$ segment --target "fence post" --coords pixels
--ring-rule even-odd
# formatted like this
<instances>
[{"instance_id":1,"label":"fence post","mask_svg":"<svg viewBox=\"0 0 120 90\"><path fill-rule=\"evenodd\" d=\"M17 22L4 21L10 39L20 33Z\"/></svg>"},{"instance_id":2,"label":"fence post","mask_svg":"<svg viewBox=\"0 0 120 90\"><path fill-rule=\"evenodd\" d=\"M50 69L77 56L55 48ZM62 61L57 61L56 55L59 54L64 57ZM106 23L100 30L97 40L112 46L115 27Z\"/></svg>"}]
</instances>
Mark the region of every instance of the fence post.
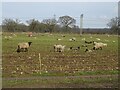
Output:
<instances>
[{"instance_id":1,"label":"fence post","mask_svg":"<svg viewBox=\"0 0 120 90\"><path fill-rule=\"evenodd\" d=\"M41 65L42 67L41 62L41 57L39 52L39 65L40 75L41 73Z\"/></svg>"}]
</instances>

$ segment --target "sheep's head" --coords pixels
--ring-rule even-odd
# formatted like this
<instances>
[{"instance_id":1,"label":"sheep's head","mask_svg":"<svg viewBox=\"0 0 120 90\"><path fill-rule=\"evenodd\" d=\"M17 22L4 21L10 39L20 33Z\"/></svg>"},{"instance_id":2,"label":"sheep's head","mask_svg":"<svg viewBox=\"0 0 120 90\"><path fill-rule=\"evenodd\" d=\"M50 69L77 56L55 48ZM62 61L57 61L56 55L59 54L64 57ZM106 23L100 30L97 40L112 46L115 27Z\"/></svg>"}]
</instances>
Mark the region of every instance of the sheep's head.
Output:
<instances>
[{"instance_id":1,"label":"sheep's head","mask_svg":"<svg viewBox=\"0 0 120 90\"><path fill-rule=\"evenodd\" d=\"M28 42L29 46L30 46L32 42Z\"/></svg>"},{"instance_id":2,"label":"sheep's head","mask_svg":"<svg viewBox=\"0 0 120 90\"><path fill-rule=\"evenodd\" d=\"M86 47L85 53L86 52L89 51Z\"/></svg>"},{"instance_id":3,"label":"sheep's head","mask_svg":"<svg viewBox=\"0 0 120 90\"><path fill-rule=\"evenodd\" d=\"M70 47L70 49L73 49L73 47Z\"/></svg>"},{"instance_id":4,"label":"sheep's head","mask_svg":"<svg viewBox=\"0 0 120 90\"><path fill-rule=\"evenodd\" d=\"M95 47L93 47L93 50L95 50Z\"/></svg>"},{"instance_id":5,"label":"sheep's head","mask_svg":"<svg viewBox=\"0 0 120 90\"><path fill-rule=\"evenodd\" d=\"M79 45L78 48L79 49L80 49Z\"/></svg>"},{"instance_id":6,"label":"sheep's head","mask_svg":"<svg viewBox=\"0 0 120 90\"><path fill-rule=\"evenodd\" d=\"M18 53L20 53L20 49L18 47L17 52Z\"/></svg>"},{"instance_id":7,"label":"sheep's head","mask_svg":"<svg viewBox=\"0 0 120 90\"><path fill-rule=\"evenodd\" d=\"M98 43L94 41L93 44L94 45Z\"/></svg>"}]
</instances>

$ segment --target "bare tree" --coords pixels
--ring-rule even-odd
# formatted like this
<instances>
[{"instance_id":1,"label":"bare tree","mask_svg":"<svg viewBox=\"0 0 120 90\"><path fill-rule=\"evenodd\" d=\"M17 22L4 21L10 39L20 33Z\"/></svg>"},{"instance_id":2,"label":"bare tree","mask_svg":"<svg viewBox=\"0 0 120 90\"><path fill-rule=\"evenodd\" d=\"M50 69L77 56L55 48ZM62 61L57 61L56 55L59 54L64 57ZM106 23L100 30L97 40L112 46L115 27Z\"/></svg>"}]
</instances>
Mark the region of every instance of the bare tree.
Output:
<instances>
[{"instance_id":1,"label":"bare tree","mask_svg":"<svg viewBox=\"0 0 120 90\"><path fill-rule=\"evenodd\" d=\"M119 28L120 17L115 17L114 19L113 17L107 25L109 28L110 26L110 28L113 33L117 33Z\"/></svg>"},{"instance_id":2,"label":"bare tree","mask_svg":"<svg viewBox=\"0 0 120 90\"><path fill-rule=\"evenodd\" d=\"M59 17L58 23L59 22L61 26L66 27L66 31L68 28L69 27L71 27L75 25L76 21L75 19L69 16L63 16Z\"/></svg>"},{"instance_id":3,"label":"bare tree","mask_svg":"<svg viewBox=\"0 0 120 90\"><path fill-rule=\"evenodd\" d=\"M12 32L17 30L18 28L19 23L20 25L20 20L16 19L15 20L11 19L7 19L7 18L2 21L2 26L4 26L7 30L8 31Z\"/></svg>"}]
</instances>

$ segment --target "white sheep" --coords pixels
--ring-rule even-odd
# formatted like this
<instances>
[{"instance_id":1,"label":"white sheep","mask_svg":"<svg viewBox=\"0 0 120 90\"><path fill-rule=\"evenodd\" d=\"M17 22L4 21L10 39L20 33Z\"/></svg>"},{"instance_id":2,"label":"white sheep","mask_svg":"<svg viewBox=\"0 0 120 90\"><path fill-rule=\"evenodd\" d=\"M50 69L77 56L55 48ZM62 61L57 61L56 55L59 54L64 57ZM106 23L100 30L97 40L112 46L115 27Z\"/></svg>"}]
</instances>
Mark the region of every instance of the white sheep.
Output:
<instances>
[{"instance_id":1,"label":"white sheep","mask_svg":"<svg viewBox=\"0 0 120 90\"><path fill-rule=\"evenodd\" d=\"M99 38L95 38L99 41L102 39Z\"/></svg>"},{"instance_id":2,"label":"white sheep","mask_svg":"<svg viewBox=\"0 0 120 90\"><path fill-rule=\"evenodd\" d=\"M74 37L71 39L74 41L76 41L76 38Z\"/></svg>"},{"instance_id":3,"label":"white sheep","mask_svg":"<svg viewBox=\"0 0 120 90\"><path fill-rule=\"evenodd\" d=\"M87 40L84 38L82 38L82 40Z\"/></svg>"},{"instance_id":4,"label":"white sheep","mask_svg":"<svg viewBox=\"0 0 120 90\"><path fill-rule=\"evenodd\" d=\"M76 38L74 36L73 38L69 39L69 41L76 41Z\"/></svg>"},{"instance_id":5,"label":"white sheep","mask_svg":"<svg viewBox=\"0 0 120 90\"><path fill-rule=\"evenodd\" d=\"M102 47L107 46L107 44L106 43L98 42L100 43L94 42L94 47L93 48L94 50L101 49L102 51Z\"/></svg>"},{"instance_id":6,"label":"white sheep","mask_svg":"<svg viewBox=\"0 0 120 90\"><path fill-rule=\"evenodd\" d=\"M22 42L24 43L19 43L18 46L17 50L18 54L20 52L27 52L29 47L30 47L30 46L32 42Z\"/></svg>"},{"instance_id":7,"label":"white sheep","mask_svg":"<svg viewBox=\"0 0 120 90\"><path fill-rule=\"evenodd\" d=\"M92 52L92 50L89 50L87 47L85 51L86 52Z\"/></svg>"},{"instance_id":8,"label":"white sheep","mask_svg":"<svg viewBox=\"0 0 120 90\"><path fill-rule=\"evenodd\" d=\"M69 41L74 41L71 39L69 39Z\"/></svg>"},{"instance_id":9,"label":"white sheep","mask_svg":"<svg viewBox=\"0 0 120 90\"><path fill-rule=\"evenodd\" d=\"M54 45L54 51L57 52L63 52L65 48L65 45L56 45L58 44Z\"/></svg>"},{"instance_id":10,"label":"white sheep","mask_svg":"<svg viewBox=\"0 0 120 90\"><path fill-rule=\"evenodd\" d=\"M59 38L56 40L60 41L63 40Z\"/></svg>"}]
</instances>

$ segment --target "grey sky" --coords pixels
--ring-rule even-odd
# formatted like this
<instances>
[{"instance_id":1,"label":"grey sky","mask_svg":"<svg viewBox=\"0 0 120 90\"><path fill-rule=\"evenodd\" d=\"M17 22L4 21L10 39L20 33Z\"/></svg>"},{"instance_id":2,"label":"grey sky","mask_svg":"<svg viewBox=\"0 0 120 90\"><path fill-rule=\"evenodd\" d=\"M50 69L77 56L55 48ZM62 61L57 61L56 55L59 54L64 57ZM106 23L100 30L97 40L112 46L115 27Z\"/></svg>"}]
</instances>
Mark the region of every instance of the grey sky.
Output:
<instances>
[{"instance_id":1,"label":"grey sky","mask_svg":"<svg viewBox=\"0 0 120 90\"><path fill-rule=\"evenodd\" d=\"M89 27L87 28L96 27L106 27L107 21L108 23L111 18L118 16L118 3L116 2L73 2L75 3L71 2L72 3L68 2L55 2L36 2L3 2L2 5L2 15L3 19L6 18L13 18L13 19L17 18L24 22L27 20L34 18L39 20L40 21L47 18L53 18L54 13L56 15L56 19L59 19L57 18L64 15L68 15L76 19L77 21L77 23L75 24L79 25L79 19L81 14L83 13L84 15L83 27Z\"/></svg>"}]
</instances>

